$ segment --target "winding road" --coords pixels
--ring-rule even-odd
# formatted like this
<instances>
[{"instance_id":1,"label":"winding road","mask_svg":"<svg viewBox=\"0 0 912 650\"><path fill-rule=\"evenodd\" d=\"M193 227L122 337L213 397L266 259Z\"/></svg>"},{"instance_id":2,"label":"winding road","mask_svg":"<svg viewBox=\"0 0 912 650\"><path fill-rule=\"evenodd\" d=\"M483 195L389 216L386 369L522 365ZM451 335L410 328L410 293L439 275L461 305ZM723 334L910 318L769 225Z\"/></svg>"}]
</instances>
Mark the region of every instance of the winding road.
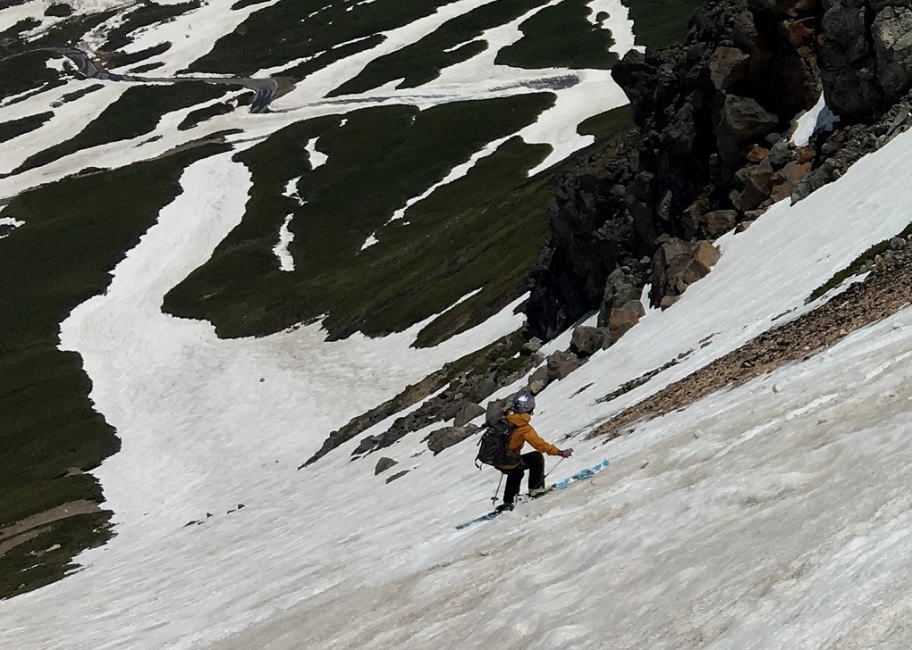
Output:
<instances>
[{"instance_id":1,"label":"winding road","mask_svg":"<svg viewBox=\"0 0 912 650\"><path fill-rule=\"evenodd\" d=\"M269 111L269 105L277 95L279 88L278 82L272 78L265 78L227 77L223 78L201 77L150 77L113 73L108 71L92 58L90 54L82 50L74 48L58 48L42 48L41 51L47 51L66 56L76 65L78 73L88 79L144 83L159 83L164 82L173 83L185 81L195 81L218 85L235 86L241 86L255 91L256 95L249 109L251 113L263 113Z\"/></svg>"}]
</instances>

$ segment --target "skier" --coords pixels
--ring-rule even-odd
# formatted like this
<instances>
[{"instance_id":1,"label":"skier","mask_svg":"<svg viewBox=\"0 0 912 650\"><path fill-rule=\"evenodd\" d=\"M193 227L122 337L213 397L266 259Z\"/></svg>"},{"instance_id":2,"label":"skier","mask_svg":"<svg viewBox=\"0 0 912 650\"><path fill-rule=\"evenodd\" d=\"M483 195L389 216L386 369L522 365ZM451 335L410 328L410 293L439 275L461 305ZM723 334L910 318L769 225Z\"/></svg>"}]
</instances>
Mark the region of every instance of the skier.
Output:
<instances>
[{"instance_id":1,"label":"skier","mask_svg":"<svg viewBox=\"0 0 912 650\"><path fill-rule=\"evenodd\" d=\"M504 418L515 427L507 443L508 456L517 461L496 466L507 478L506 485L502 504L497 507L497 511L513 510L514 500L519 491L524 471L529 470L528 484L530 497L537 497L545 492L544 477L544 454L566 458L572 455L573 449L562 450L542 439L537 433L530 423L535 406L535 399L531 393L523 391L514 396L511 409ZM536 451L520 455L523 445L528 442Z\"/></svg>"}]
</instances>

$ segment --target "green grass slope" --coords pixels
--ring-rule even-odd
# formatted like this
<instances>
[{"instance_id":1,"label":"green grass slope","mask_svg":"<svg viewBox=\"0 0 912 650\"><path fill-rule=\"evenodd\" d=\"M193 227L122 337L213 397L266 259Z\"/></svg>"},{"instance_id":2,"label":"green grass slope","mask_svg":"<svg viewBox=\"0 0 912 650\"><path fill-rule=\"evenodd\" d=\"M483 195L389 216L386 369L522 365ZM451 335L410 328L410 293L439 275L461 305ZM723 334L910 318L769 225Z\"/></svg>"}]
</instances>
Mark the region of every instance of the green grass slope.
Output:
<instances>
[{"instance_id":1,"label":"green grass slope","mask_svg":"<svg viewBox=\"0 0 912 650\"><path fill-rule=\"evenodd\" d=\"M487 30L510 22L538 6L545 4L547 0L500 0L479 7L447 22L430 34L407 46L389 54L373 60L355 77L339 86L329 96L361 93L401 78L400 88L419 86L436 78L442 69L469 59L487 48L487 43L479 38Z\"/></svg>"},{"instance_id":2,"label":"green grass slope","mask_svg":"<svg viewBox=\"0 0 912 650\"><path fill-rule=\"evenodd\" d=\"M588 17L591 12L587 0L564 0L558 4L542 9L520 25L523 36L519 41L500 50L495 63L514 67L531 69L554 67L608 69L618 60L617 55L610 51L613 41L610 31L592 23Z\"/></svg>"},{"instance_id":3,"label":"green grass slope","mask_svg":"<svg viewBox=\"0 0 912 650\"><path fill-rule=\"evenodd\" d=\"M349 114L343 128L337 118L323 118L288 127L240 156L253 173L254 187L243 221L221 244L212 259L166 296L165 309L177 315L211 320L220 336L233 337L266 334L328 314L325 324L335 338L360 330L373 335L401 330L444 309L468 291L503 279L504 265L493 264L493 258L504 253L490 238L518 225L491 208L507 193L525 183L525 171L545 158L547 147L531 147L517 141L508 143L453 190L446 187L408 212L404 220L383 226L408 199L423 193L488 143L510 135L531 122L554 101L552 94L540 93L508 98L454 103L421 111L408 105L366 109ZM518 278L525 271L523 261L541 244L545 227L543 205L516 216L529 227L528 244L520 244L523 253L506 264ZM293 213L291 248L297 268L290 273L280 271L273 251L282 221ZM318 148L330 157L325 165L310 172L304 148L309 140L319 136ZM298 176L304 205L282 195L288 181ZM374 231L381 242L361 252L361 246Z\"/></svg>"}]
</instances>

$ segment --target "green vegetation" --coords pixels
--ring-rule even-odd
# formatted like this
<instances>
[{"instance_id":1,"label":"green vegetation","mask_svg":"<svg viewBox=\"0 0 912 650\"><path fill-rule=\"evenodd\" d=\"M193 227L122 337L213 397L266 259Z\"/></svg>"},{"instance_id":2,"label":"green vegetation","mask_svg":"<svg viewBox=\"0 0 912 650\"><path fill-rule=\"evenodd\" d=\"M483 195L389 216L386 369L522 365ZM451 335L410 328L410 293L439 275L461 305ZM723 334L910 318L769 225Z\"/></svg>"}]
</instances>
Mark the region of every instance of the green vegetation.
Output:
<instances>
[{"instance_id":1,"label":"green vegetation","mask_svg":"<svg viewBox=\"0 0 912 650\"><path fill-rule=\"evenodd\" d=\"M67 17L72 15L73 11L72 7L65 3L55 3L48 6L44 13L45 16L60 17Z\"/></svg>"},{"instance_id":2,"label":"green vegetation","mask_svg":"<svg viewBox=\"0 0 912 650\"><path fill-rule=\"evenodd\" d=\"M578 125L577 132L581 135L593 135L597 142L611 139L634 127L632 111L629 105L625 105L588 118Z\"/></svg>"},{"instance_id":3,"label":"green vegetation","mask_svg":"<svg viewBox=\"0 0 912 650\"><path fill-rule=\"evenodd\" d=\"M193 128L202 122L217 116L230 113L236 108L227 102L220 102L215 104L192 111L188 113L178 126L178 130L188 130Z\"/></svg>"},{"instance_id":4,"label":"green vegetation","mask_svg":"<svg viewBox=\"0 0 912 650\"><path fill-rule=\"evenodd\" d=\"M103 144L134 138L153 131L162 115L220 97L226 92L223 87L205 83L188 81L163 86L147 85L129 87L118 100L110 105L78 134L72 138L29 157L14 173L42 166L78 151Z\"/></svg>"},{"instance_id":5,"label":"green vegetation","mask_svg":"<svg viewBox=\"0 0 912 650\"><path fill-rule=\"evenodd\" d=\"M588 17L591 12L587 0L565 0L557 5L542 9L519 26L525 36L514 44L504 48L497 54L496 63L514 67L531 69L553 67L609 69L618 59L617 55L609 51L614 42L610 31L592 23Z\"/></svg>"},{"instance_id":6,"label":"green vegetation","mask_svg":"<svg viewBox=\"0 0 912 650\"><path fill-rule=\"evenodd\" d=\"M664 47L683 40L687 33L689 21L696 9L704 4L705 0L621 0L629 9L629 15L634 23L635 40L636 44L652 48Z\"/></svg>"},{"instance_id":7,"label":"green vegetation","mask_svg":"<svg viewBox=\"0 0 912 650\"><path fill-rule=\"evenodd\" d=\"M104 87L104 84L90 84L92 85L85 86L74 92L64 94L61 98L59 102L54 104L54 107L77 100Z\"/></svg>"},{"instance_id":8,"label":"green vegetation","mask_svg":"<svg viewBox=\"0 0 912 650\"><path fill-rule=\"evenodd\" d=\"M93 409L89 396L91 386L78 354L58 350L59 326L73 308L107 288L112 270L157 218L158 212L180 192L179 177L185 167L195 160L227 148L213 145L111 171L67 178L16 196L0 213L26 222L0 244L0 366L0 528L55 506L81 499L100 501L100 488L92 476L71 470L90 470L120 447L113 428ZM0 597L7 597L39 586L71 569L71 560L80 550L107 540L106 515L98 514L59 520L49 525L43 535L6 552L0 559ZM38 558L29 552L61 543L61 548Z\"/></svg>"},{"instance_id":9,"label":"green vegetation","mask_svg":"<svg viewBox=\"0 0 912 650\"><path fill-rule=\"evenodd\" d=\"M58 81L58 73L47 66L46 62L50 54L46 52L28 52L23 54L0 60L0 77L3 81L0 85L0 99L20 94L32 89L40 87L47 83Z\"/></svg>"},{"instance_id":10,"label":"green vegetation","mask_svg":"<svg viewBox=\"0 0 912 650\"><path fill-rule=\"evenodd\" d=\"M29 132L38 128L48 121L53 116L53 112L45 112L38 114L29 116L11 121L0 123L0 142L4 142Z\"/></svg>"},{"instance_id":11,"label":"green vegetation","mask_svg":"<svg viewBox=\"0 0 912 650\"><path fill-rule=\"evenodd\" d=\"M534 8L544 4L546 0L501 0L482 6L449 21L427 36L401 49L372 61L354 78L346 82L333 91L330 96L361 93L397 79L404 79L398 88L415 87L435 79L444 68L466 60L486 49L487 45L484 41L477 40L486 30L508 23Z\"/></svg>"},{"instance_id":12,"label":"green vegetation","mask_svg":"<svg viewBox=\"0 0 912 650\"><path fill-rule=\"evenodd\" d=\"M805 302L809 303L819 298L829 291L839 286L849 278L862 272L865 265L874 260L877 256L882 254L890 248L890 240L885 240L872 246L861 254L846 267L837 273L831 278L812 292ZM906 239L912 236L912 222L896 237Z\"/></svg>"},{"instance_id":13,"label":"green vegetation","mask_svg":"<svg viewBox=\"0 0 912 650\"><path fill-rule=\"evenodd\" d=\"M255 12L234 32L221 38L210 52L189 67L193 71L235 73L241 76L249 76L261 69L281 65L300 58L319 55L334 47L399 27L435 12L438 7L449 4L455 0L375 0L370 3L353 4L344 0L281 0L275 4ZM323 62L330 62L338 57L326 56Z\"/></svg>"},{"instance_id":14,"label":"green vegetation","mask_svg":"<svg viewBox=\"0 0 912 650\"><path fill-rule=\"evenodd\" d=\"M116 52L106 58L106 64L108 69L112 69L129 66L165 52L171 48L171 43L166 41L139 51L130 53L126 53Z\"/></svg>"},{"instance_id":15,"label":"green vegetation","mask_svg":"<svg viewBox=\"0 0 912 650\"><path fill-rule=\"evenodd\" d=\"M221 337L263 335L328 314L325 324L334 338L360 330L372 335L398 331L445 309L465 294L484 285L486 289L433 323L421 339L426 343L476 322L510 297L521 294L524 272L545 239L547 225L543 215L551 190L527 180L524 173L547 155L547 146L528 146L515 137L477 165L467 177L443 187L408 211L404 219L384 225L396 210L447 176L450 171L490 142L507 136L535 120L553 101L552 94L535 94L499 99L448 104L421 111L409 105L372 108L350 113L343 128L338 117L316 119L288 127L239 156L251 169L255 184L242 222L217 249L211 260L165 296L164 309L177 315L210 320ZM296 263L295 272L280 272L273 251L280 227L287 214L294 214L290 227L295 236L290 248ZM311 171L306 161L305 144L318 136L318 148L330 157L325 165ZM289 180L301 176L298 187L305 204L282 195ZM375 231L380 242L361 252L362 243Z\"/></svg>"}]
</instances>

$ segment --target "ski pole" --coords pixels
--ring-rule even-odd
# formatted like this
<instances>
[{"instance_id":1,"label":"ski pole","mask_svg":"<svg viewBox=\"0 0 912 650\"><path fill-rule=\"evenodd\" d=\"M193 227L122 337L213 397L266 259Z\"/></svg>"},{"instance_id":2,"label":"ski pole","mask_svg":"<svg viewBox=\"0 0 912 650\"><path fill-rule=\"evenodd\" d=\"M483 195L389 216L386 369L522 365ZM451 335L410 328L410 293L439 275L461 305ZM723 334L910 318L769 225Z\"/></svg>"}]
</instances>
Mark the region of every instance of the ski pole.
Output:
<instances>
[{"instance_id":1,"label":"ski pole","mask_svg":"<svg viewBox=\"0 0 912 650\"><path fill-rule=\"evenodd\" d=\"M562 457L554 466L552 469L545 474L544 478L547 478L565 459L565 457Z\"/></svg>"},{"instance_id":2,"label":"ski pole","mask_svg":"<svg viewBox=\"0 0 912 650\"><path fill-rule=\"evenodd\" d=\"M497 500L499 491L503 480L504 475L505 474L501 473L500 479L494 495L492 498L492 506Z\"/></svg>"}]
</instances>

